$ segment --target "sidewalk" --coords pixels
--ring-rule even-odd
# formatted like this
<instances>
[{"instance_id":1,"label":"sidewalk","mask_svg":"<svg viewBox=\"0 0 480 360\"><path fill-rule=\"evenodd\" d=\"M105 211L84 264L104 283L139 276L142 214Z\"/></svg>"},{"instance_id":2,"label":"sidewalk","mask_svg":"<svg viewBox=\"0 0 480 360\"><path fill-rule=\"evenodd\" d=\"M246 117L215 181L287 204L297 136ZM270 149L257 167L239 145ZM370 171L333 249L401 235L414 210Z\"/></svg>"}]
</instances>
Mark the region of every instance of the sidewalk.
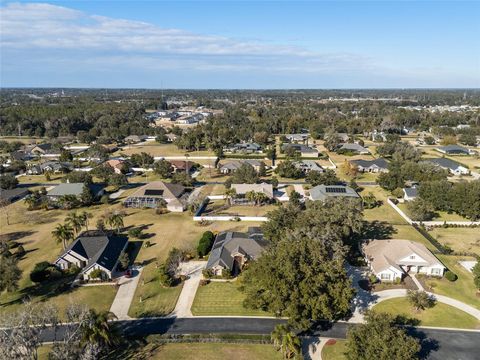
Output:
<instances>
[{"instance_id":1,"label":"sidewalk","mask_svg":"<svg viewBox=\"0 0 480 360\"><path fill-rule=\"evenodd\" d=\"M134 296L143 268L139 268L134 270L133 271L133 277L129 278L122 276L119 280L120 287L119 288L109 311L113 313L117 316L118 320L126 320L131 319L128 315L128 311Z\"/></svg>"}]
</instances>

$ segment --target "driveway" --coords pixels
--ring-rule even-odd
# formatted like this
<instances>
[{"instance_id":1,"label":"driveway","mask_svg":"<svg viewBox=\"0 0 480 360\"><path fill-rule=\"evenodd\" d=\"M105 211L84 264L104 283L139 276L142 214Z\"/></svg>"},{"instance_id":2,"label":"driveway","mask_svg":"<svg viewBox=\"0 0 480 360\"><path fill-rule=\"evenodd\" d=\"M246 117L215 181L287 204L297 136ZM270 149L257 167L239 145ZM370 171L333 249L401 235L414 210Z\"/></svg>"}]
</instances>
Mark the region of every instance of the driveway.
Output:
<instances>
[{"instance_id":1,"label":"driveway","mask_svg":"<svg viewBox=\"0 0 480 360\"><path fill-rule=\"evenodd\" d=\"M192 261L188 262L180 263L178 274L187 276L187 280L185 280L182 290L177 302L174 310L170 316L172 317L181 318L192 317L191 309L200 281L202 277L202 271L205 267L207 263L206 261Z\"/></svg>"},{"instance_id":2,"label":"driveway","mask_svg":"<svg viewBox=\"0 0 480 360\"><path fill-rule=\"evenodd\" d=\"M116 315L119 320L127 320L131 318L128 315L128 311L134 296L143 268L132 269L132 277L128 278L124 276L119 278L118 283L120 286L118 290L114 300L111 306L110 311Z\"/></svg>"}]
</instances>

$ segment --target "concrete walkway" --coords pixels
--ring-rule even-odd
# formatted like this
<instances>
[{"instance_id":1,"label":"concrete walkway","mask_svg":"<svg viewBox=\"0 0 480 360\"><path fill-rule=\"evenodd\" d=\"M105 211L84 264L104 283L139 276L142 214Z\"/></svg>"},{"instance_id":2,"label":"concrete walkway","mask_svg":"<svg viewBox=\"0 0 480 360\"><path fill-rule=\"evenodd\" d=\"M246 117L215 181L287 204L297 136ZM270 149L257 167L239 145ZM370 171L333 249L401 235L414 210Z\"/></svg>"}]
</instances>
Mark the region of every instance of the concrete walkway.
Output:
<instances>
[{"instance_id":1,"label":"concrete walkway","mask_svg":"<svg viewBox=\"0 0 480 360\"><path fill-rule=\"evenodd\" d=\"M181 263L179 267L179 274L187 276L187 280L185 280L181 293L176 304L175 308L170 317L176 317L180 318L191 317L193 316L191 309L200 281L202 277L202 271L206 265L206 261L191 261L189 262Z\"/></svg>"},{"instance_id":2,"label":"concrete walkway","mask_svg":"<svg viewBox=\"0 0 480 360\"><path fill-rule=\"evenodd\" d=\"M120 286L118 290L114 300L111 306L110 311L116 315L119 320L127 320L131 319L128 315L128 311L134 296L143 268L137 268L132 270L133 274L132 278L127 278L123 276L119 279L118 283Z\"/></svg>"},{"instance_id":3,"label":"concrete walkway","mask_svg":"<svg viewBox=\"0 0 480 360\"><path fill-rule=\"evenodd\" d=\"M328 339L324 338L316 337L302 337L302 352L304 360L322 360L321 354L323 347Z\"/></svg>"},{"instance_id":4,"label":"concrete walkway","mask_svg":"<svg viewBox=\"0 0 480 360\"><path fill-rule=\"evenodd\" d=\"M425 290L422 284L418 280L415 275L416 274L412 274L411 276L410 274L410 277L417 287L419 291L425 291Z\"/></svg>"}]
</instances>

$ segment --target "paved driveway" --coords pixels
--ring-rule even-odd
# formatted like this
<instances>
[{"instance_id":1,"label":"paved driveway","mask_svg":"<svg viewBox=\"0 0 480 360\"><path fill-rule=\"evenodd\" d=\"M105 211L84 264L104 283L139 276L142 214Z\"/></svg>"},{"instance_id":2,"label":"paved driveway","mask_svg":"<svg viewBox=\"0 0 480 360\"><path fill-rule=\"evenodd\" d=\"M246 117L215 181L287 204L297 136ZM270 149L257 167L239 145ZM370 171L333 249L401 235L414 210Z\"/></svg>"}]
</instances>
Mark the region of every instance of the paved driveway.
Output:
<instances>
[{"instance_id":1,"label":"paved driveway","mask_svg":"<svg viewBox=\"0 0 480 360\"><path fill-rule=\"evenodd\" d=\"M205 267L207 262L205 261L191 261L189 262L181 263L179 267L179 274L187 276L187 280L185 280L182 290L177 302L174 310L170 316L179 318L192 317L191 309L200 281L202 277L202 271Z\"/></svg>"},{"instance_id":2,"label":"paved driveway","mask_svg":"<svg viewBox=\"0 0 480 360\"><path fill-rule=\"evenodd\" d=\"M114 300L111 306L110 311L116 315L119 320L127 320L131 318L128 315L128 311L134 296L143 268L139 268L132 270L132 277L128 278L124 276L121 277L118 282L120 286L118 290Z\"/></svg>"}]
</instances>

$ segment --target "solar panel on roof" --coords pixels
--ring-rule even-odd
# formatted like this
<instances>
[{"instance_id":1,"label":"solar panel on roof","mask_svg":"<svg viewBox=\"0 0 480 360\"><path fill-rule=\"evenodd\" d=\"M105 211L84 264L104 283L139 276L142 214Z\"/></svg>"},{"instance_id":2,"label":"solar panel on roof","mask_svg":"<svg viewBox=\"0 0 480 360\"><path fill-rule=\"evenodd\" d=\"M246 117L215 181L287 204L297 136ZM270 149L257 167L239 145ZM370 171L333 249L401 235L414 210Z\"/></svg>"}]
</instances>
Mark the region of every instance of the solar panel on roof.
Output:
<instances>
[{"instance_id":1,"label":"solar panel on roof","mask_svg":"<svg viewBox=\"0 0 480 360\"><path fill-rule=\"evenodd\" d=\"M147 196L162 196L164 192L164 190L160 189L147 189L144 194Z\"/></svg>"},{"instance_id":2,"label":"solar panel on roof","mask_svg":"<svg viewBox=\"0 0 480 360\"><path fill-rule=\"evenodd\" d=\"M346 189L341 187L328 187L330 188L326 188L326 192L329 193L346 193Z\"/></svg>"}]
</instances>

